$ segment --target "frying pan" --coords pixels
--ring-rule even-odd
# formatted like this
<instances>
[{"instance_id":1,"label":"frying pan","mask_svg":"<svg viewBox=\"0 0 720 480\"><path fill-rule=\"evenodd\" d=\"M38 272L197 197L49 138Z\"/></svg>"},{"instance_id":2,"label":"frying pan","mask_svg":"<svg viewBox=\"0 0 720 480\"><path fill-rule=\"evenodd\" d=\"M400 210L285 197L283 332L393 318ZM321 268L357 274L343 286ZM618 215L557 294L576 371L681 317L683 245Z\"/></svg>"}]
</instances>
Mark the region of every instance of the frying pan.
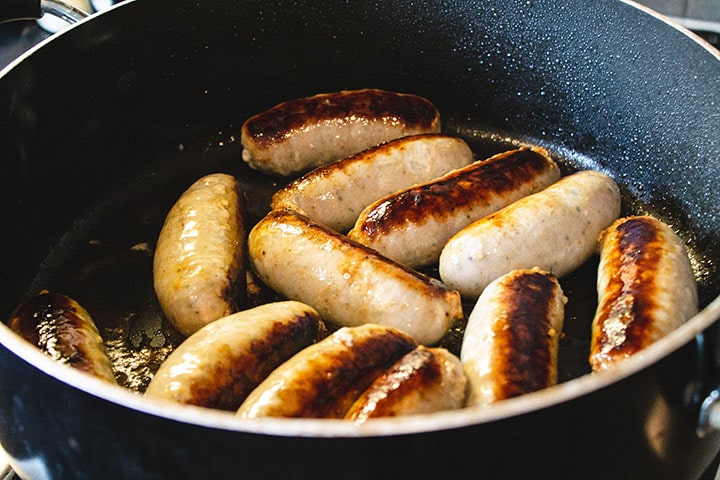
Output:
<instances>
[{"instance_id":1,"label":"frying pan","mask_svg":"<svg viewBox=\"0 0 720 480\"><path fill-rule=\"evenodd\" d=\"M701 40L632 2L602 0L333 2L329 0L129 1L84 20L39 45L0 73L0 256L0 308L5 319L14 306L42 288L60 289L84 305L108 333L119 324L120 336L138 351L153 341L173 343L172 333L160 322L150 287L147 258L168 208L193 179L215 170L238 175L252 200L250 216L257 219L267 209L269 192L283 183L248 170L240 161L239 128L245 118L284 100L343 89L374 87L426 96L441 110L444 130L467 138L478 157L528 143L548 148L565 172L587 167L607 172L621 185L625 212L651 212L671 224L687 243L698 279L702 311L673 333L627 361L621 371L590 376L584 363L593 293L592 262L562 284L570 298L582 299L570 304L561 359L565 366L558 386L503 402L494 407L373 421L363 428L342 421L295 419L240 420L229 413L152 401L126 388L111 387L53 362L0 324L0 442L8 450L13 468L25 478L382 478L474 475L485 478L620 478L693 479L702 474L720 449L713 392L717 386L717 320L720 315L720 198L720 56Z\"/></svg>"}]
</instances>

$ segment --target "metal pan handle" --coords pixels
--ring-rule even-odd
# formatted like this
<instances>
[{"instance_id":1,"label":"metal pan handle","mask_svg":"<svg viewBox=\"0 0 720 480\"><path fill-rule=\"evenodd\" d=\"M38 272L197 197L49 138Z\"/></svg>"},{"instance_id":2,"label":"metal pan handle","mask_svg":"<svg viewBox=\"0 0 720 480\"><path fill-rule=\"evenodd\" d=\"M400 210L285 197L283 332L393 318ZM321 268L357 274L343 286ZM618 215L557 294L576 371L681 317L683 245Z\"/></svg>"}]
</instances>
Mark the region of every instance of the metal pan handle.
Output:
<instances>
[{"instance_id":1,"label":"metal pan handle","mask_svg":"<svg viewBox=\"0 0 720 480\"><path fill-rule=\"evenodd\" d=\"M696 430L696 434L701 438L712 432L720 431L720 326L714 325L704 333L706 344L706 362L707 378L705 391L706 393L699 402Z\"/></svg>"},{"instance_id":2,"label":"metal pan handle","mask_svg":"<svg viewBox=\"0 0 720 480\"><path fill-rule=\"evenodd\" d=\"M698 419L698 423L696 430L698 437L702 438L710 432L720 430L720 387L719 387L710 392L701 404Z\"/></svg>"},{"instance_id":3,"label":"metal pan handle","mask_svg":"<svg viewBox=\"0 0 720 480\"><path fill-rule=\"evenodd\" d=\"M41 0L41 8L44 14L51 14L65 21L70 24L75 23L90 15L88 12L61 0Z\"/></svg>"}]
</instances>

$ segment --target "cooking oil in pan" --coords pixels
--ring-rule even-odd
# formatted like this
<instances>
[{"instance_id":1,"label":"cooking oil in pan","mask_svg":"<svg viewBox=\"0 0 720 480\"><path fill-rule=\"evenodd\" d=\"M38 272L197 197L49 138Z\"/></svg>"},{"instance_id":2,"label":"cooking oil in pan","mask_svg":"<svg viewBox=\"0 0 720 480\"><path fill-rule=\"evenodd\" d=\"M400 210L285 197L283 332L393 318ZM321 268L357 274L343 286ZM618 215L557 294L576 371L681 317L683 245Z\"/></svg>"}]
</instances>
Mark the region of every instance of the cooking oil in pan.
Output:
<instances>
[{"instance_id":1,"label":"cooking oil in pan","mask_svg":"<svg viewBox=\"0 0 720 480\"><path fill-rule=\"evenodd\" d=\"M53 268L39 273L30 291L46 288L71 296L88 310L101 331L119 383L137 392L143 392L160 364L184 338L164 318L153 291L152 270L154 246L166 214L181 193L195 180L208 173L221 171L236 175L247 193L247 222L253 224L268 212L272 193L286 182L282 179L271 178L249 169L240 159L239 144L224 144L215 148L186 146L149 168L150 172L139 172L136 184L119 186L102 204L101 212L93 212L100 220L76 222L92 227L72 233L79 238L70 249L58 249L53 253L56 257L42 264ZM595 285L598 257L594 256L580 268L560 281L568 300L558 359L558 381L563 382L590 372L588 359L592 318L597 304ZM467 140L479 159L524 144L517 140L465 130L458 134ZM452 327L438 344L459 355L465 319ZM278 295L251 277L250 305L281 299ZM590 167L545 145L541 145L552 152L565 174ZM423 272L438 278L437 267L429 267ZM466 319L474 305L467 302L464 306Z\"/></svg>"}]
</instances>

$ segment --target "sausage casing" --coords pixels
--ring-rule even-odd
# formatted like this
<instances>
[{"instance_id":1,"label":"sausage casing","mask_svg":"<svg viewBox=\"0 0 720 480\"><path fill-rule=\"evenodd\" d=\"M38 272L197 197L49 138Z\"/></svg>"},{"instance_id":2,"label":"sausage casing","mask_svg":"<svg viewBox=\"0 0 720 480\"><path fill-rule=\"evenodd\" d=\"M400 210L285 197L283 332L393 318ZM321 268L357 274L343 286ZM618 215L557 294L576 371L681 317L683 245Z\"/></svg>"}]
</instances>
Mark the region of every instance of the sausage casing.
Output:
<instances>
[{"instance_id":1,"label":"sausage casing","mask_svg":"<svg viewBox=\"0 0 720 480\"><path fill-rule=\"evenodd\" d=\"M421 345L405 355L377 379L373 383L353 404L346 414L346 418L360 424L371 418L399 416L434 412L461 408L464 406L467 381L459 358L444 348L428 348Z\"/></svg>"},{"instance_id":2,"label":"sausage casing","mask_svg":"<svg viewBox=\"0 0 720 480\"><path fill-rule=\"evenodd\" d=\"M601 172L591 171L582 171L564 177L544 190L525 197L469 225L451 237L442 250L439 262L440 277L449 286L458 290L466 297L477 297L490 282L511 270L538 267L559 277L571 272L587 260L595 252L598 234L620 215L621 200L619 188L611 178Z\"/></svg>"},{"instance_id":3,"label":"sausage casing","mask_svg":"<svg viewBox=\"0 0 720 480\"><path fill-rule=\"evenodd\" d=\"M208 324L189 337L172 352L162 364L146 389L145 395L203 407L235 411L254 388L258 385L279 365L304 348L315 342L322 333L322 322L318 313L307 305L291 300L266 304L238 312Z\"/></svg>"},{"instance_id":4,"label":"sausage casing","mask_svg":"<svg viewBox=\"0 0 720 480\"><path fill-rule=\"evenodd\" d=\"M593 371L602 370L636 353L669 333L698 312L698 298L696 282L688 255L683 242L670 226L652 216L630 216L619 219L602 233L599 240L600 257L597 280L598 304L592 326L592 340L589 360Z\"/></svg>"},{"instance_id":5,"label":"sausage casing","mask_svg":"<svg viewBox=\"0 0 720 480\"><path fill-rule=\"evenodd\" d=\"M102 338L94 321L88 312L75 300L65 295L48 292L42 292L16 307L10 316L9 327L25 339L58 362L66 364L109 382L116 383L111 362L107 354Z\"/></svg>"},{"instance_id":6,"label":"sausage casing","mask_svg":"<svg viewBox=\"0 0 720 480\"><path fill-rule=\"evenodd\" d=\"M543 189L560 178L560 169L546 151L539 148L523 148L502 153L453 171L433 180L392 193L374 202L362 211L348 236L353 239L376 250L387 257L412 268L426 266L437 262L445 244L451 236L469 224L525 196Z\"/></svg>"},{"instance_id":7,"label":"sausage casing","mask_svg":"<svg viewBox=\"0 0 720 480\"><path fill-rule=\"evenodd\" d=\"M560 338L564 321L564 306L567 300L555 276L538 269L512 271L493 281L481 294L469 316L461 348L460 358L469 384L467 406L489 405L499 401L546 388L557 383L557 358Z\"/></svg>"},{"instance_id":8,"label":"sausage casing","mask_svg":"<svg viewBox=\"0 0 720 480\"><path fill-rule=\"evenodd\" d=\"M301 214L288 210L274 210L254 226L248 237L248 249L251 265L262 282L288 298L309 304L319 311L323 319L344 326L355 326L370 322L394 327L409 333L418 343L433 344L443 336L454 322L463 318L460 295L437 280L404 267L328 228L310 221Z\"/></svg>"},{"instance_id":9,"label":"sausage casing","mask_svg":"<svg viewBox=\"0 0 720 480\"><path fill-rule=\"evenodd\" d=\"M368 324L356 327L344 327L317 343L306 348L275 369L257 388L253 390L237 411L238 415L246 418L279 417L343 418L354 401L370 384L397 360L416 347L415 342L405 333L393 328L372 324Z\"/></svg>"},{"instance_id":10,"label":"sausage casing","mask_svg":"<svg viewBox=\"0 0 720 480\"><path fill-rule=\"evenodd\" d=\"M226 316L236 311L245 293L245 272L244 268L245 240L242 206L242 192L236 179L230 175L217 173L205 176L195 182L180 196L167 215L158 238L154 256L153 271L154 288L161 307L168 320L184 335L189 336L207 323Z\"/></svg>"},{"instance_id":11,"label":"sausage casing","mask_svg":"<svg viewBox=\"0 0 720 480\"><path fill-rule=\"evenodd\" d=\"M361 89L322 94L283 102L246 120L241 128L242 158L249 166L262 172L284 176L288 176L306 172L314 168L346 157L392 139L422 133L440 133L440 115L435 106L428 100L419 96L372 89Z\"/></svg>"},{"instance_id":12,"label":"sausage casing","mask_svg":"<svg viewBox=\"0 0 720 480\"><path fill-rule=\"evenodd\" d=\"M344 233L352 227L361 211L368 205L385 195L405 187L441 176L451 170L470 164L473 160L473 153L465 141L457 137L440 134L421 134L399 138L368 149L335 162L314 169L275 193L271 205L273 209L291 208L304 213L313 220L339 232Z\"/></svg>"}]
</instances>

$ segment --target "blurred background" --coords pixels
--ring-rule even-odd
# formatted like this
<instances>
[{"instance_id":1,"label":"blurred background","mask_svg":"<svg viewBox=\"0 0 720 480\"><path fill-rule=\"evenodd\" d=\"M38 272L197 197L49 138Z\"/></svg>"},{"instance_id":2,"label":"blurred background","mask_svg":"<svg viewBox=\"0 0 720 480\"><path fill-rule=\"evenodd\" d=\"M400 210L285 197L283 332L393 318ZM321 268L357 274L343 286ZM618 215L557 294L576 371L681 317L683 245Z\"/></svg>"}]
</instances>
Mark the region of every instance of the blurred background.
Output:
<instances>
[{"instance_id":1,"label":"blurred background","mask_svg":"<svg viewBox=\"0 0 720 480\"><path fill-rule=\"evenodd\" d=\"M720 44L717 39L720 35L720 0L639 0L638 3L646 6L668 17L672 20L700 35L711 43L717 48L720 48Z\"/></svg>"},{"instance_id":2,"label":"blurred background","mask_svg":"<svg viewBox=\"0 0 720 480\"><path fill-rule=\"evenodd\" d=\"M663 14L681 19L685 19L720 23L720 1L716 0L643 0L639 2Z\"/></svg>"}]
</instances>

